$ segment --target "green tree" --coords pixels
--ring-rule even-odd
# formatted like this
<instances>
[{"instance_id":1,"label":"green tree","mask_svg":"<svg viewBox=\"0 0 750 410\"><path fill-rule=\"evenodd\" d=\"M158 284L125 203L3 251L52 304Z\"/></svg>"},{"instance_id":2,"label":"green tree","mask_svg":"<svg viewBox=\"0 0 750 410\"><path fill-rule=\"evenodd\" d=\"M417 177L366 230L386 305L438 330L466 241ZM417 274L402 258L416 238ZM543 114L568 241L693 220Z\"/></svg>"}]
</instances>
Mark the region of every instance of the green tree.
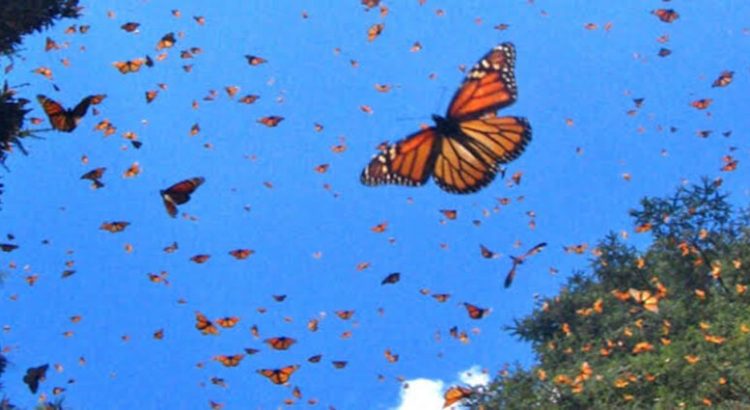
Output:
<instances>
[{"instance_id":1,"label":"green tree","mask_svg":"<svg viewBox=\"0 0 750 410\"><path fill-rule=\"evenodd\" d=\"M640 251L626 244L614 233L608 235L596 246L589 271L574 274L558 295L540 301L531 314L516 321L509 330L522 340L530 342L538 361L529 369L518 368L501 372L491 385L474 395L471 407L519 409L542 408L580 409L593 408L691 408L707 406L750 408L750 290L750 213L733 209L719 189L720 181L703 180L702 184L680 188L671 197L642 199L640 210L632 210L636 234L650 234L653 238L647 249Z\"/></svg>"}]
</instances>

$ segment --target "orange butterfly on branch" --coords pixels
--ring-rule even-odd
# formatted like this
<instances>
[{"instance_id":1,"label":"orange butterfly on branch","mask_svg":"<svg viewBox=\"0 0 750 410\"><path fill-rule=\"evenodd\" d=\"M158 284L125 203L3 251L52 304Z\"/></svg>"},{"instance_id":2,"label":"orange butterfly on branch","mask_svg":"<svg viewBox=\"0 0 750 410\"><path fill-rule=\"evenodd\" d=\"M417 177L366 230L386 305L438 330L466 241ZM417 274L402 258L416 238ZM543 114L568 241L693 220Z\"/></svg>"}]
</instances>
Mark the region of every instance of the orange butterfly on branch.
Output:
<instances>
[{"instance_id":1,"label":"orange butterfly on branch","mask_svg":"<svg viewBox=\"0 0 750 410\"><path fill-rule=\"evenodd\" d=\"M628 291L628 292L633 300L640 304L644 309L654 313L659 313L659 308L658 304L659 300L658 296L653 294L647 290L639 290L631 288Z\"/></svg>"},{"instance_id":2,"label":"orange butterfly on branch","mask_svg":"<svg viewBox=\"0 0 750 410\"><path fill-rule=\"evenodd\" d=\"M269 379L272 383L280 385L286 384L293 373L299 369L300 365L291 365L283 368L277 369L260 369L256 372L264 376Z\"/></svg>"},{"instance_id":3,"label":"orange butterfly on branch","mask_svg":"<svg viewBox=\"0 0 750 410\"><path fill-rule=\"evenodd\" d=\"M422 129L387 147L373 158L363 171L360 178L362 183L369 186L388 184L422 186L431 175L440 188L451 193L464 194L478 191L489 184L501 169L501 164L507 163L519 157L531 139L531 126L524 117L497 117L496 111L512 104L518 98L514 72L515 48L512 43L503 43L491 50L472 68L451 101L445 117L433 115L435 126Z\"/></svg>"},{"instance_id":4,"label":"orange butterfly on branch","mask_svg":"<svg viewBox=\"0 0 750 410\"><path fill-rule=\"evenodd\" d=\"M173 217L176 217L178 211L176 206L188 202L192 193L201 185L205 182L205 178L201 177L196 177L184 180L177 183L160 192L163 202L168 214Z\"/></svg>"},{"instance_id":5,"label":"orange butterfly on branch","mask_svg":"<svg viewBox=\"0 0 750 410\"><path fill-rule=\"evenodd\" d=\"M49 98L43 95L39 94L37 98L54 129L63 132L72 132L77 126L96 97L91 95L84 98L72 109L65 109L60 103Z\"/></svg>"}]
</instances>

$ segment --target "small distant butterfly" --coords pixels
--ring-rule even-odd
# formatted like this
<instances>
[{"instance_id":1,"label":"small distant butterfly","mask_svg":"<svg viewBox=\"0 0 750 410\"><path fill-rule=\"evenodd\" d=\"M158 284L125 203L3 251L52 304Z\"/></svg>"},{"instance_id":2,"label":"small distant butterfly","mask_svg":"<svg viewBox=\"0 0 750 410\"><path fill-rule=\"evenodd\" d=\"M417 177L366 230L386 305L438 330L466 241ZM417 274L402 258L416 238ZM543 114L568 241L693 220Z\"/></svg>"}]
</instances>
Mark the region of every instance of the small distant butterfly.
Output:
<instances>
[{"instance_id":1,"label":"small distant butterfly","mask_svg":"<svg viewBox=\"0 0 750 410\"><path fill-rule=\"evenodd\" d=\"M300 365L291 365L278 369L260 369L256 372L264 376L269 379L272 383L281 385L286 384L293 373L299 369Z\"/></svg>"},{"instance_id":2,"label":"small distant butterfly","mask_svg":"<svg viewBox=\"0 0 750 410\"><path fill-rule=\"evenodd\" d=\"M390 284L394 284L400 281L400 273L396 272L388 275L381 281L381 285Z\"/></svg>"},{"instance_id":3,"label":"small distant butterfly","mask_svg":"<svg viewBox=\"0 0 750 410\"><path fill-rule=\"evenodd\" d=\"M475 305L465 302L464 305L470 318L477 320L482 318L489 314L490 310L489 308L481 308Z\"/></svg>"},{"instance_id":4,"label":"small distant butterfly","mask_svg":"<svg viewBox=\"0 0 750 410\"><path fill-rule=\"evenodd\" d=\"M218 335L219 331L217 327L203 314L199 312L196 312L196 324L195 326L197 330L201 331L202 334L207 335Z\"/></svg>"},{"instance_id":5,"label":"small distant butterfly","mask_svg":"<svg viewBox=\"0 0 750 410\"><path fill-rule=\"evenodd\" d=\"M146 63L146 59L142 58L137 58L137 59L125 61L117 61L112 64L123 74L134 73L139 71L142 65Z\"/></svg>"},{"instance_id":6,"label":"small distant butterfly","mask_svg":"<svg viewBox=\"0 0 750 410\"><path fill-rule=\"evenodd\" d=\"M288 337L283 336L279 337L269 338L263 341L275 350L287 350L296 343L295 339Z\"/></svg>"},{"instance_id":7,"label":"small distant butterfly","mask_svg":"<svg viewBox=\"0 0 750 410\"><path fill-rule=\"evenodd\" d=\"M236 354L234 355L218 355L213 357L213 359L219 362L226 367L235 367L239 365L242 360L245 356L244 354Z\"/></svg>"},{"instance_id":8,"label":"small distant butterfly","mask_svg":"<svg viewBox=\"0 0 750 410\"><path fill-rule=\"evenodd\" d=\"M72 109L65 109L60 103L40 94L37 98L43 109L48 117L51 124L54 129L64 132L72 132L77 126L85 115L89 107L95 98L95 96L91 95L84 98Z\"/></svg>"},{"instance_id":9,"label":"small distant butterfly","mask_svg":"<svg viewBox=\"0 0 750 410\"><path fill-rule=\"evenodd\" d=\"M176 206L188 202L192 193L201 185L205 182L205 178L201 177L196 177L184 180L177 183L160 192L165 207L168 214L173 217L176 217L178 211Z\"/></svg>"}]
</instances>

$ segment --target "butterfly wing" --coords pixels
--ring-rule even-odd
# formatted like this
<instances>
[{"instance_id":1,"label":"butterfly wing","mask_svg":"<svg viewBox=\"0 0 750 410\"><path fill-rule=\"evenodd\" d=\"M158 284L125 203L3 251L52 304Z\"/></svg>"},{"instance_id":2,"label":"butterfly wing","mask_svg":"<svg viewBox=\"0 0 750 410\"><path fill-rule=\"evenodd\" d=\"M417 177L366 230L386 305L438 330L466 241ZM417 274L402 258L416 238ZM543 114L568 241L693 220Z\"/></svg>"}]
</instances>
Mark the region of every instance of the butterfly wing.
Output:
<instances>
[{"instance_id":1,"label":"butterfly wing","mask_svg":"<svg viewBox=\"0 0 750 410\"><path fill-rule=\"evenodd\" d=\"M37 98L54 129L65 132L72 132L75 128L76 124L73 120L71 115L60 103L40 94Z\"/></svg>"},{"instance_id":2,"label":"butterfly wing","mask_svg":"<svg viewBox=\"0 0 750 410\"><path fill-rule=\"evenodd\" d=\"M516 271L518 264L517 260L514 257L512 266L506 277L505 281L504 282L504 288L509 288L512 284L513 281L516 274Z\"/></svg>"},{"instance_id":3,"label":"butterfly wing","mask_svg":"<svg viewBox=\"0 0 750 410\"><path fill-rule=\"evenodd\" d=\"M448 119L461 120L475 118L487 113L494 112L513 103L517 97L517 91L514 70L516 53L513 43L502 43L489 52L476 64L472 68L451 101L447 114Z\"/></svg>"},{"instance_id":4,"label":"butterfly wing","mask_svg":"<svg viewBox=\"0 0 750 410\"><path fill-rule=\"evenodd\" d=\"M429 177L433 166L438 137L435 128L428 128L419 131L389 146L385 150L374 157L363 171L360 179L363 184L370 186L389 184L416 186L423 185Z\"/></svg>"},{"instance_id":5,"label":"butterfly wing","mask_svg":"<svg viewBox=\"0 0 750 410\"><path fill-rule=\"evenodd\" d=\"M434 177L438 186L449 192L462 194L476 192L490 183L501 168L500 164L509 162L521 155L531 138L531 126L525 118L517 117L500 117L488 116L483 118L458 123L459 135L446 135L441 138L434 164Z\"/></svg>"},{"instance_id":6,"label":"butterfly wing","mask_svg":"<svg viewBox=\"0 0 750 410\"><path fill-rule=\"evenodd\" d=\"M205 182L205 178L201 177L196 177L184 180L177 183L160 192L163 202L168 214L174 218L177 214L177 205L184 204L190 199L190 195L201 185Z\"/></svg>"},{"instance_id":7,"label":"butterfly wing","mask_svg":"<svg viewBox=\"0 0 750 410\"><path fill-rule=\"evenodd\" d=\"M76 126L80 121L82 117L86 114L89 107L92 103L97 97L92 95L91 95L84 98L75 106L71 112L71 119L75 122Z\"/></svg>"}]
</instances>

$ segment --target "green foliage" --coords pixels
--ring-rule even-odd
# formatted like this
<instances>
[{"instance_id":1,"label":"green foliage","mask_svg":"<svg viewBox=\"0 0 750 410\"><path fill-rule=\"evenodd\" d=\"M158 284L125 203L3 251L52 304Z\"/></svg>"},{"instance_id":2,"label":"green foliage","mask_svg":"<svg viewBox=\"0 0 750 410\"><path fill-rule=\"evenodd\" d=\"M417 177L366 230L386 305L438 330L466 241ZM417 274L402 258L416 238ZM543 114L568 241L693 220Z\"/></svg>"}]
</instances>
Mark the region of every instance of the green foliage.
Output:
<instances>
[{"instance_id":1,"label":"green foliage","mask_svg":"<svg viewBox=\"0 0 750 410\"><path fill-rule=\"evenodd\" d=\"M532 368L502 372L492 385L471 404L478 408L538 409L627 408L690 408L706 406L750 407L750 314L750 238L748 212L735 212L719 190L720 182L703 180L702 184L679 188L672 197L643 199L639 210L630 211L636 222L636 234L651 234L653 241L643 253L627 245L615 234L608 235L596 247L589 273L576 273L557 296L540 301L531 314L516 321L510 329L520 339L530 342L539 360Z\"/></svg>"},{"instance_id":2,"label":"green foliage","mask_svg":"<svg viewBox=\"0 0 750 410\"><path fill-rule=\"evenodd\" d=\"M21 37L36 31L40 32L53 24L55 19L66 18L75 18L79 16L78 0L5 0L0 2L0 54L8 55L14 53L21 42Z\"/></svg>"}]
</instances>

